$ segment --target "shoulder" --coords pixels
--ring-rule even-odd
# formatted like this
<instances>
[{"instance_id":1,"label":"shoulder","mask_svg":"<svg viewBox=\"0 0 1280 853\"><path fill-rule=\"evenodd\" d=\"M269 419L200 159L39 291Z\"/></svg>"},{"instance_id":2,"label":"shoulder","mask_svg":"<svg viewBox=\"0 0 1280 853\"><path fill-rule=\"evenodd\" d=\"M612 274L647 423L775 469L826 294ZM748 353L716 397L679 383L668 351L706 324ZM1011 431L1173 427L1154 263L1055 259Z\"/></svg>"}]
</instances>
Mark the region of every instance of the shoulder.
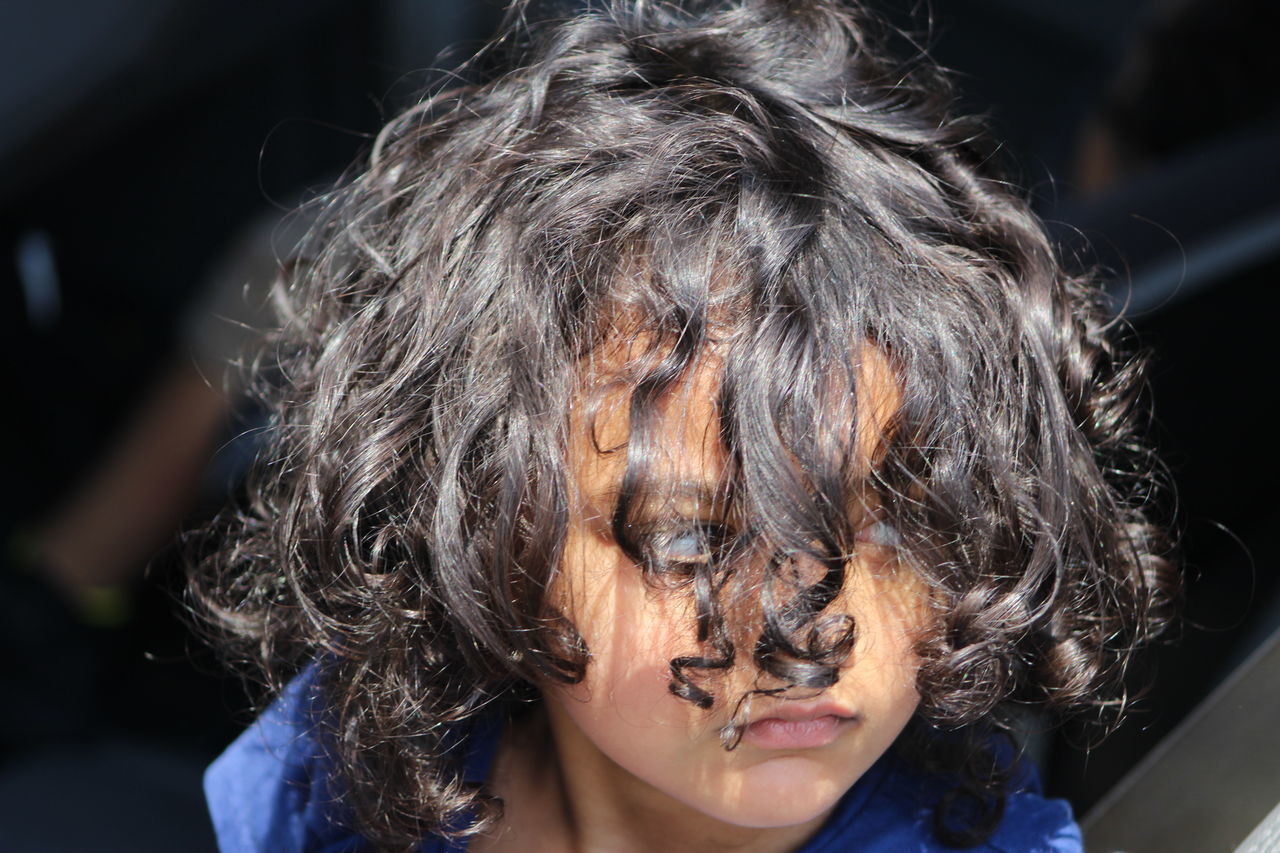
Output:
<instances>
[{"instance_id":1,"label":"shoulder","mask_svg":"<svg viewBox=\"0 0 1280 853\"><path fill-rule=\"evenodd\" d=\"M328 761L316 732L318 698L313 665L292 681L275 701L207 770L203 784L220 851L227 853L308 850L360 850L359 838L343 827L337 798L332 794Z\"/></svg>"},{"instance_id":2,"label":"shoulder","mask_svg":"<svg viewBox=\"0 0 1280 853\"><path fill-rule=\"evenodd\" d=\"M1081 853L1083 846L1080 830L1074 819L1070 805L1065 800L1045 798L1037 792L1019 792L1010 796L1001 825L986 845L988 849L997 853Z\"/></svg>"},{"instance_id":3,"label":"shoulder","mask_svg":"<svg viewBox=\"0 0 1280 853\"><path fill-rule=\"evenodd\" d=\"M294 679L246 731L242 733L206 771L204 781L205 794L221 853L290 853L304 850L319 853L357 853L371 848L355 829L334 772L335 765L318 730L325 716L324 703L317 681L317 665L313 663ZM464 750L464 774L467 782L481 782L486 778L499 739L503 716L494 712L456 729L458 747ZM429 838L416 848L417 853L442 853L459 849L438 838Z\"/></svg>"},{"instance_id":4,"label":"shoulder","mask_svg":"<svg viewBox=\"0 0 1280 853\"><path fill-rule=\"evenodd\" d=\"M889 753L851 791L823 831L802 848L801 853L832 853L855 850L865 853L941 853L955 850L941 843L932 832L932 808L943 791L937 780L924 777L905 761ZM1082 853L1083 845L1068 802L1043 797L1033 769L1024 768L1019 791L1009 796L1000 826L986 842L969 849L983 853Z\"/></svg>"}]
</instances>

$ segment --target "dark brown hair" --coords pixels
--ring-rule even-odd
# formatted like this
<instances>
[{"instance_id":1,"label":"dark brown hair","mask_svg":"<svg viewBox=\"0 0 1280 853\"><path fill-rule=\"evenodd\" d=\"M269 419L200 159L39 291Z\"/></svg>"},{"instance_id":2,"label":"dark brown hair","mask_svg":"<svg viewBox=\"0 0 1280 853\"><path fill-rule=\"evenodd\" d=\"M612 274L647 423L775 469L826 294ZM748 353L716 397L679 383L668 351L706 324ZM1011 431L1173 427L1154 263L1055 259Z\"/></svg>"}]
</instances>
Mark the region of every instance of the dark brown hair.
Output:
<instances>
[{"instance_id":1,"label":"dark brown hair","mask_svg":"<svg viewBox=\"0 0 1280 853\"><path fill-rule=\"evenodd\" d=\"M717 595L745 553L768 553L766 575L801 557L819 561L822 577L766 604L750 661L786 685L829 686L856 645L856 624L828 614L857 546L849 507L865 494L868 475L851 456L849 410L859 391L856 346L870 343L889 360L902 396L886 450L868 477L903 559L930 588L938 625L921 644L919 741L938 729L959 730L963 749L930 752L984 808L960 823L939 804L938 832L950 841L979 841L998 821L1007 775L982 754L1006 708L1026 702L1068 713L1119 708L1131 654L1160 628L1174 587L1156 530L1145 519L1154 463L1137 437L1139 365L1121 356L1091 283L1066 274L1025 202L988 173L989 154L974 123L950 117L947 84L927 62L890 63L874 24L858 8L830 0L722 0L683 3L607 0L561 20L530 24L525 6L486 56L500 72L490 82L445 89L394 120L380 136L367 168L326 203L311 257L286 288L265 391L275 419L245 507L227 516L226 546L192 576L196 605L274 684L317 659L333 754L356 823L371 840L390 849L493 819L491 799L462 782L450 738L488 705L536 697L531 684L580 680L591 653L547 595L559 564L567 517L566 420L585 362L622 318L651 354L628 373L631 433L613 529L619 545L656 579L683 572L697 603L700 654L672 661L672 691L703 706L717 702L714 674L741 656L725 628ZM669 567L631 513L649 492L659 400L713 347L724 364L716 408L738 522L704 564Z\"/></svg>"}]
</instances>

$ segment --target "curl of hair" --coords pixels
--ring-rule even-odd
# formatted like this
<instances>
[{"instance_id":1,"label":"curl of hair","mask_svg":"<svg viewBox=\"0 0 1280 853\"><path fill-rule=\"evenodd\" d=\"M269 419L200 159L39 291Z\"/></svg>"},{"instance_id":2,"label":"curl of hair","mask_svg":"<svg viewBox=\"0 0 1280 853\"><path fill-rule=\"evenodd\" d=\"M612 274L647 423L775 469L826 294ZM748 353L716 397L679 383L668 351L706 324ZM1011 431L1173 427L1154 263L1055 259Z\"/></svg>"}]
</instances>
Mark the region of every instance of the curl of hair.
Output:
<instances>
[{"instance_id":1,"label":"curl of hair","mask_svg":"<svg viewBox=\"0 0 1280 853\"><path fill-rule=\"evenodd\" d=\"M886 59L881 32L859 9L831 0L721 0L672 4L616 0L549 24L515 20L489 51L503 72L488 82L441 91L394 120L379 138L366 169L326 202L309 258L281 291L281 324L260 374L274 421L244 507L226 516L227 544L192 573L193 600L230 646L276 683L314 659L331 715L325 731L357 825L376 845L400 850L427 836L482 831L498 814L492 797L461 782L450 734L489 707L537 696L529 685L579 681L590 654L553 599L572 485L566 479L567 414L595 352L622 328L645 351L620 378L629 392L631 435L614 528L620 546L655 578L666 574L632 515L654 489L660 404L712 347L723 365L717 402L721 438L731 460L725 494L744 523L689 580L703 652L672 661L672 691L703 706L717 701L708 678L738 659L719 601L750 554L765 553L764 617L750 661L782 685L829 686L856 645L856 624L829 613L857 547L848 510L867 486L848 412L859 394L858 345L871 344L889 361L903 400L869 480L901 540L901 561L927 583L936 622L920 643L922 720L975 734L951 768L988 807L957 830L940 803L939 834L967 844L990 832L1008 781L974 754L999 711L1024 702L1072 713L1119 710L1132 653L1164 627L1176 588L1159 530L1146 520L1155 463L1141 442L1140 363L1125 356L1089 281L1067 275L1026 203L988 173L989 154L974 123L950 116L947 83L922 59L905 67ZM777 589L798 557L822 566L818 580Z\"/></svg>"}]
</instances>

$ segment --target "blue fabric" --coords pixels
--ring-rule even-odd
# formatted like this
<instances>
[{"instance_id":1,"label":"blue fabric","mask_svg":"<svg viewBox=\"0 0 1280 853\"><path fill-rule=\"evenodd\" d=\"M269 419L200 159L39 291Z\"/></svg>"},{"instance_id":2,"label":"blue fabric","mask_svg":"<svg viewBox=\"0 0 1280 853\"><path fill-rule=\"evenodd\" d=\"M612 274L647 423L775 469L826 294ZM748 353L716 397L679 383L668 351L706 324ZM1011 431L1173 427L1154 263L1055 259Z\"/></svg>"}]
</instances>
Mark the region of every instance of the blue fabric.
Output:
<instances>
[{"instance_id":1,"label":"blue fabric","mask_svg":"<svg viewBox=\"0 0 1280 853\"><path fill-rule=\"evenodd\" d=\"M305 674L292 682L275 703L218 758L205 774L205 791L222 853L317 851L321 853L353 853L368 848L350 828L340 801L334 796L324 758L313 735L318 699L311 679ZM827 824L796 853L830 853L855 849L861 853L941 853L946 850L931 836L929 808L941 789L939 781L923 778L891 753L881 758L840 801ZM1067 802L1045 799L1029 769L1022 790L1009 798L1001 826L987 842L975 849L992 853L1082 853L1082 840ZM473 782L487 777L500 734L496 721L488 721L473 731L467 744L466 777ZM463 849L436 839L423 842L419 853L454 853Z\"/></svg>"}]
</instances>

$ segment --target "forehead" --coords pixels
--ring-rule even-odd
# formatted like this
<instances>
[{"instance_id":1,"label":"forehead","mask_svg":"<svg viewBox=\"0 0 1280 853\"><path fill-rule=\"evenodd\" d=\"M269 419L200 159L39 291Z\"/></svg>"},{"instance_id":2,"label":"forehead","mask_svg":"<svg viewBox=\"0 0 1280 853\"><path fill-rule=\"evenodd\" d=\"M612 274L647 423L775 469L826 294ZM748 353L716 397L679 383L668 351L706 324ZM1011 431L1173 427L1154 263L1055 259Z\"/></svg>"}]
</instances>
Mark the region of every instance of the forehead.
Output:
<instances>
[{"instance_id":1,"label":"forehead","mask_svg":"<svg viewBox=\"0 0 1280 853\"><path fill-rule=\"evenodd\" d=\"M590 494L614 488L625 473L629 457L642 453L670 484L718 485L728 461L728 450L721 439L720 391L725 367L721 354L706 349L680 378L655 400L645 428L633 435L632 424L635 376L643 373L648 363L661 356L644 341L600 348L570 409L570 461L580 491ZM883 451L901 402L901 386L889 361L879 348L865 342L851 347L849 357L854 394L828 395L832 402L817 428L834 432L836 441L852 444L857 467L866 474ZM815 387L838 382L835 371L813 377Z\"/></svg>"}]
</instances>

